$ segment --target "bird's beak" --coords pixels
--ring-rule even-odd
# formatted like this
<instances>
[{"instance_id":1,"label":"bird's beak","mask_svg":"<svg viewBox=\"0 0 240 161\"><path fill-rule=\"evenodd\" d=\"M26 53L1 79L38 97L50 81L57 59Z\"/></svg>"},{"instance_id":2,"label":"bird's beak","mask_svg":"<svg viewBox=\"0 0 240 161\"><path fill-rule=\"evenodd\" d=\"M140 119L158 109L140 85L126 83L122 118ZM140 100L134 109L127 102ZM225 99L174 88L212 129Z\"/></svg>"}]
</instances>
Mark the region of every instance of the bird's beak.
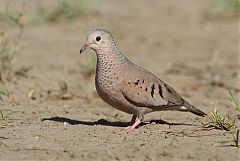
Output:
<instances>
[{"instance_id":1,"label":"bird's beak","mask_svg":"<svg viewBox=\"0 0 240 161\"><path fill-rule=\"evenodd\" d=\"M90 47L90 44L86 43L80 50L80 54L86 50L86 49Z\"/></svg>"}]
</instances>

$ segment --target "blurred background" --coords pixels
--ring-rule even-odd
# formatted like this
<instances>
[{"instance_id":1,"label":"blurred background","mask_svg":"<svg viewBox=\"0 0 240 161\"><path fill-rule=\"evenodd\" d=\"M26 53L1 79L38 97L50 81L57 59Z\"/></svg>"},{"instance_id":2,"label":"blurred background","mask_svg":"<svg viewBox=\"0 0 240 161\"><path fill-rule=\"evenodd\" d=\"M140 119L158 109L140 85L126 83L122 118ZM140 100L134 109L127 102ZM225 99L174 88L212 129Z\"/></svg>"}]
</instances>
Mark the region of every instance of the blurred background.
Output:
<instances>
[{"instance_id":1,"label":"blurred background","mask_svg":"<svg viewBox=\"0 0 240 161\"><path fill-rule=\"evenodd\" d=\"M91 49L80 55L79 50L85 42L86 37L91 30L98 28L104 28L111 32L121 52L136 64L149 70L172 86L184 97L204 111L210 113L217 104L219 111L224 113L230 109L228 99L230 90L239 97L240 86L239 81L240 62L239 53L240 48L239 35L239 18L240 0L177 0L165 1L153 0L149 1L139 0L123 0L119 1L101 0L15 0L0 0L0 99L0 109L4 127L29 124L34 122L38 124L42 118L62 115L74 119L96 119L103 118L109 120L113 119L128 120L129 116L118 111L111 109L98 97L95 89L94 80L96 61L95 53ZM160 116L167 119L179 119L183 121L188 117L178 118L177 113L169 114ZM160 114L150 114L147 118L151 119ZM114 118L104 114L103 110L110 115L115 116ZM10 144L13 148L16 144Z\"/></svg>"},{"instance_id":2,"label":"blurred background","mask_svg":"<svg viewBox=\"0 0 240 161\"><path fill-rule=\"evenodd\" d=\"M193 97L206 97L210 99L220 99L228 89L239 92L238 76L239 62L239 30L238 26L239 0L225 0L197 1L185 0L180 3L176 1L167 2L152 1L148 4L144 1L127 1L115 2L104 0L86 1L82 0L58 1L36 0L31 1L25 0L16 1L12 0L0 0L0 76L2 82L1 93L9 95L19 92L25 94L17 97L24 97L34 89L34 94L39 93L43 90L64 88L71 87L74 92L84 91L79 95L89 98L96 94L94 87L94 76L96 60L95 54L90 50L79 56L79 50L84 43L87 35L92 30L98 28L105 28L111 32L120 50L135 63L151 71L164 80L174 85L177 90L186 95L193 95ZM16 80L17 91L10 89Z\"/></svg>"}]
</instances>

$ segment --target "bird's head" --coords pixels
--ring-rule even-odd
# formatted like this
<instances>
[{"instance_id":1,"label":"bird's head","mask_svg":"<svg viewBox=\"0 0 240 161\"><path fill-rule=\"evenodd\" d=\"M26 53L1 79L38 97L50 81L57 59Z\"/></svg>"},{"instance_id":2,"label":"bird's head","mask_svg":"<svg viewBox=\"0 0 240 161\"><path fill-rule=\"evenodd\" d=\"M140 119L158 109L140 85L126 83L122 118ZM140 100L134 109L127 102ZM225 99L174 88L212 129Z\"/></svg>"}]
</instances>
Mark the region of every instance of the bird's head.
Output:
<instances>
[{"instance_id":1,"label":"bird's head","mask_svg":"<svg viewBox=\"0 0 240 161\"><path fill-rule=\"evenodd\" d=\"M89 48L92 49L97 52L103 49L111 47L112 44L110 43L114 43L113 40L112 36L111 35L107 30L103 29L96 29L89 33L89 35L87 37L86 42L82 48L80 49L80 53L81 53L87 49Z\"/></svg>"}]
</instances>

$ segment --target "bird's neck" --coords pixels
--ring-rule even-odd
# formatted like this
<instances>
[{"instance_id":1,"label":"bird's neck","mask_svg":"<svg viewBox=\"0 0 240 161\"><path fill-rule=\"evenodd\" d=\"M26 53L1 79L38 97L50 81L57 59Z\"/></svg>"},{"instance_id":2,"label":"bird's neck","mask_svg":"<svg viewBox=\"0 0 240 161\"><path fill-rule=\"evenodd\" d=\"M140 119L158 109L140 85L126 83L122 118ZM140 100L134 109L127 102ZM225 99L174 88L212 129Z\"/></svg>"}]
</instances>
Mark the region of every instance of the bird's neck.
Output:
<instances>
[{"instance_id":1,"label":"bird's neck","mask_svg":"<svg viewBox=\"0 0 240 161\"><path fill-rule=\"evenodd\" d=\"M119 65L124 64L126 57L116 48L118 47L111 47L107 48L101 48L101 49L96 51L97 57L97 65L103 66L114 65L112 64Z\"/></svg>"}]
</instances>

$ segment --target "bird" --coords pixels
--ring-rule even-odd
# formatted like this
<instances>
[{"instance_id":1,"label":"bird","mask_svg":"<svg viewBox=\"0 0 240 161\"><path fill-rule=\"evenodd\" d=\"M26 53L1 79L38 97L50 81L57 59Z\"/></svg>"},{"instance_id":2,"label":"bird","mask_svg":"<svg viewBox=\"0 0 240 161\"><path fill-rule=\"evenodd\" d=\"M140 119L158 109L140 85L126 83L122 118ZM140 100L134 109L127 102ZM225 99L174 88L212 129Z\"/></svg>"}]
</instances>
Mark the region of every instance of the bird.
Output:
<instances>
[{"instance_id":1,"label":"bird","mask_svg":"<svg viewBox=\"0 0 240 161\"><path fill-rule=\"evenodd\" d=\"M134 130L144 119L145 114L156 111L167 111L172 110L177 111L190 112L199 116L205 116L206 114L189 103L176 92L171 86L164 82L148 70L142 68L131 61L121 53L117 46L111 33L105 29L94 29L87 36L86 42L80 50L80 54L84 52L87 49L91 49L95 51L97 58L95 81L96 90L99 96L108 104L119 110L132 115L132 118L129 124L126 128L128 130Z\"/></svg>"}]
</instances>

